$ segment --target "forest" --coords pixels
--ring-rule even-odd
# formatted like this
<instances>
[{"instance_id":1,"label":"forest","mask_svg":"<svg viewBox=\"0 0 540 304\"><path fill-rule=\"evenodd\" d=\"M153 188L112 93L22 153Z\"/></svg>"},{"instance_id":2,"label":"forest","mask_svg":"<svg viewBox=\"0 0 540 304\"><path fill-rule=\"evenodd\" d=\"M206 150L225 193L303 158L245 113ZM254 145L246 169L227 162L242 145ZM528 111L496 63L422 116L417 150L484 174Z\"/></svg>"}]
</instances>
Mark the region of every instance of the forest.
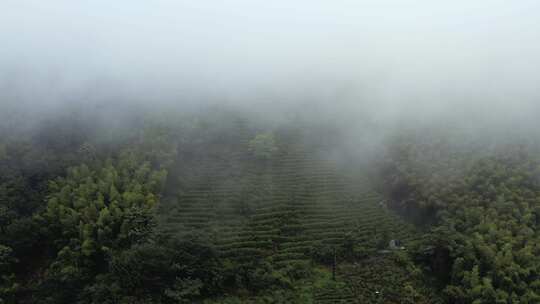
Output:
<instances>
[{"instance_id":1,"label":"forest","mask_svg":"<svg viewBox=\"0 0 540 304\"><path fill-rule=\"evenodd\" d=\"M442 129L427 134L405 131L389 138L384 152L364 159L357 151L336 155L336 147L345 135L331 125L297 118L285 123L265 123L229 109L215 108L210 111L153 115L143 114L124 129L111 133L109 126L89 126L95 118L84 114L57 117L19 134L5 132L0 147L0 229L1 303L410 303L540 303L540 254L538 228L540 221L540 173L539 146L513 138L504 144L492 145L458 134L442 134Z\"/></svg>"}]
</instances>

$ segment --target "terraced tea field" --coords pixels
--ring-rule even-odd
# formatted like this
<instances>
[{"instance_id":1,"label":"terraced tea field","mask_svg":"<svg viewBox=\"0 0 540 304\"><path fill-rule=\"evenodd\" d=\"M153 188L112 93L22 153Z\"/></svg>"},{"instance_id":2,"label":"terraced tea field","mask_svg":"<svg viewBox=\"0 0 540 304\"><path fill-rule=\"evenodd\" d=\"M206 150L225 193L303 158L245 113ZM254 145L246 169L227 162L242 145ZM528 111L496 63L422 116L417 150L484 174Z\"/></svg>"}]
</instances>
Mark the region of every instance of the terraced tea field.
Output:
<instances>
[{"instance_id":1,"label":"terraced tea field","mask_svg":"<svg viewBox=\"0 0 540 304\"><path fill-rule=\"evenodd\" d=\"M268 261L277 269L297 263L310 264L321 248L335 248L343 245L350 234L354 232L356 242L370 253L377 254L377 242L383 234L392 239L399 239L405 247L408 241L415 238L417 234L413 227L385 208L382 197L372 189L368 176L360 172L345 174L337 168L336 164L326 156L328 151L323 148L311 149L294 142L280 142L278 154L271 160L261 160L254 158L248 150L247 143L250 137L246 136L235 145L226 147L218 145L202 154L187 150L180 154L176 165L169 177L167 193L160 210L161 218L160 229L169 234L197 231L210 235L221 256L237 263L249 262L259 258ZM348 288L338 291L320 289L315 293L316 303L351 303L359 297L354 291L354 285L347 283Z\"/></svg>"}]
</instances>

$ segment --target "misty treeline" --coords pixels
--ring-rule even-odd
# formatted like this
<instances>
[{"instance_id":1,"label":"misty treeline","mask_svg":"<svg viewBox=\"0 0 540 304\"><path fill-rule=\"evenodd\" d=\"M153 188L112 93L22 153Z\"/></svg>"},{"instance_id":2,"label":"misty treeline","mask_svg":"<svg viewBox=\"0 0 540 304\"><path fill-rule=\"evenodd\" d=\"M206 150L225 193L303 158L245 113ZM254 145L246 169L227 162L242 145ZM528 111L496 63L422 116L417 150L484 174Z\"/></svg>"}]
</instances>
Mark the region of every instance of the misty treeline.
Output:
<instances>
[{"instance_id":1,"label":"misty treeline","mask_svg":"<svg viewBox=\"0 0 540 304\"><path fill-rule=\"evenodd\" d=\"M520 137L509 138L501 134L477 134L473 136L465 134L437 133L427 137L424 131L411 136L399 138L391 149L392 157L383 170L390 190L388 194L395 209L418 224L428 226L429 232L419 251L413 253L413 259L430 270L439 280L441 291L449 303L540 303L540 241L538 231L540 223L540 165L538 140L533 137L526 138L528 133L522 133Z\"/></svg>"},{"instance_id":2,"label":"misty treeline","mask_svg":"<svg viewBox=\"0 0 540 304\"><path fill-rule=\"evenodd\" d=\"M347 130L347 123L330 124L319 116L298 115L275 123L237 111L220 107L185 113L132 111L119 116L76 110L18 126L3 124L0 152L0 303L313 303L332 303L339 300L355 303L540 303L540 170L539 147L531 138L463 131L437 126L426 128L405 128L392 132L377 130L377 125L366 123L360 131ZM338 184L346 174L364 177L349 183ZM333 170L318 164L331 159ZM373 188L379 195L367 194ZM226 234L236 226L242 229Z\"/></svg>"}]
</instances>

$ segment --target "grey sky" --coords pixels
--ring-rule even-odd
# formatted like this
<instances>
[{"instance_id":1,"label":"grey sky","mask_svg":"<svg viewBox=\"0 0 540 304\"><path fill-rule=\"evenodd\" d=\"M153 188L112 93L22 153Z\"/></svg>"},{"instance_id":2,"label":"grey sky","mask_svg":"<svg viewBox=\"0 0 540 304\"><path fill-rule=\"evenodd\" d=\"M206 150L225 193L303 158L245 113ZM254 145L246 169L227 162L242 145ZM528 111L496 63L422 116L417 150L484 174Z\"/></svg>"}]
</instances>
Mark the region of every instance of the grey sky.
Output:
<instances>
[{"instance_id":1,"label":"grey sky","mask_svg":"<svg viewBox=\"0 0 540 304\"><path fill-rule=\"evenodd\" d=\"M119 1L57 0L50 1L3 0L0 5L0 88L25 91L14 94L37 104L71 99L69 94L90 89L89 93L108 95L104 90L127 92L138 98L182 100L196 96L253 103L260 99L286 103L317 98L335 103L360 104L368 102L386 115L398 115L408 111L444 111L460 106L506 111L511 108L523 111L538 108L540 75L540 1L515 1L447 1L409 0L329 1L193 0L189 1L141 0Z\"/></svg>"}]
</instances>

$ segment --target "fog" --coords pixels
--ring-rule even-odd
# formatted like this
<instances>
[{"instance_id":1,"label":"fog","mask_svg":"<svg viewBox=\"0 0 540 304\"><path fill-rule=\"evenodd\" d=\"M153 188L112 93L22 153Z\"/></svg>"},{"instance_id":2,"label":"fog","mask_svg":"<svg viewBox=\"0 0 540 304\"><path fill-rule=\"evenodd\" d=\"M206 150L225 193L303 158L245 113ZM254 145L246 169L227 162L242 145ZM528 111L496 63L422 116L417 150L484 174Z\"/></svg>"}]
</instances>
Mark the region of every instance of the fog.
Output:
<instances>
[{"instance_id":1,"label":"fog","mask_svg":"<svg viewBox=\"0 0 540 304\"><path fill-rule=\"evenodd\" d=\"M540 111L538 83L540 79L540 3L531 0L515 1L429 1L425 0L305 1L261 0L193 1L71 1L5 0L0 3L0 100L4 115L17 112L42 117L75 106L123 104L141 104L152 108L177 107L184 108L215 104L272 112L277 118L291 109L313 112L328 119L353 121L367 119L376 124L395 128L406 122L420 125L446 119L456 125L490 122L531 127Z\"/></svg>"}]
</instances>

